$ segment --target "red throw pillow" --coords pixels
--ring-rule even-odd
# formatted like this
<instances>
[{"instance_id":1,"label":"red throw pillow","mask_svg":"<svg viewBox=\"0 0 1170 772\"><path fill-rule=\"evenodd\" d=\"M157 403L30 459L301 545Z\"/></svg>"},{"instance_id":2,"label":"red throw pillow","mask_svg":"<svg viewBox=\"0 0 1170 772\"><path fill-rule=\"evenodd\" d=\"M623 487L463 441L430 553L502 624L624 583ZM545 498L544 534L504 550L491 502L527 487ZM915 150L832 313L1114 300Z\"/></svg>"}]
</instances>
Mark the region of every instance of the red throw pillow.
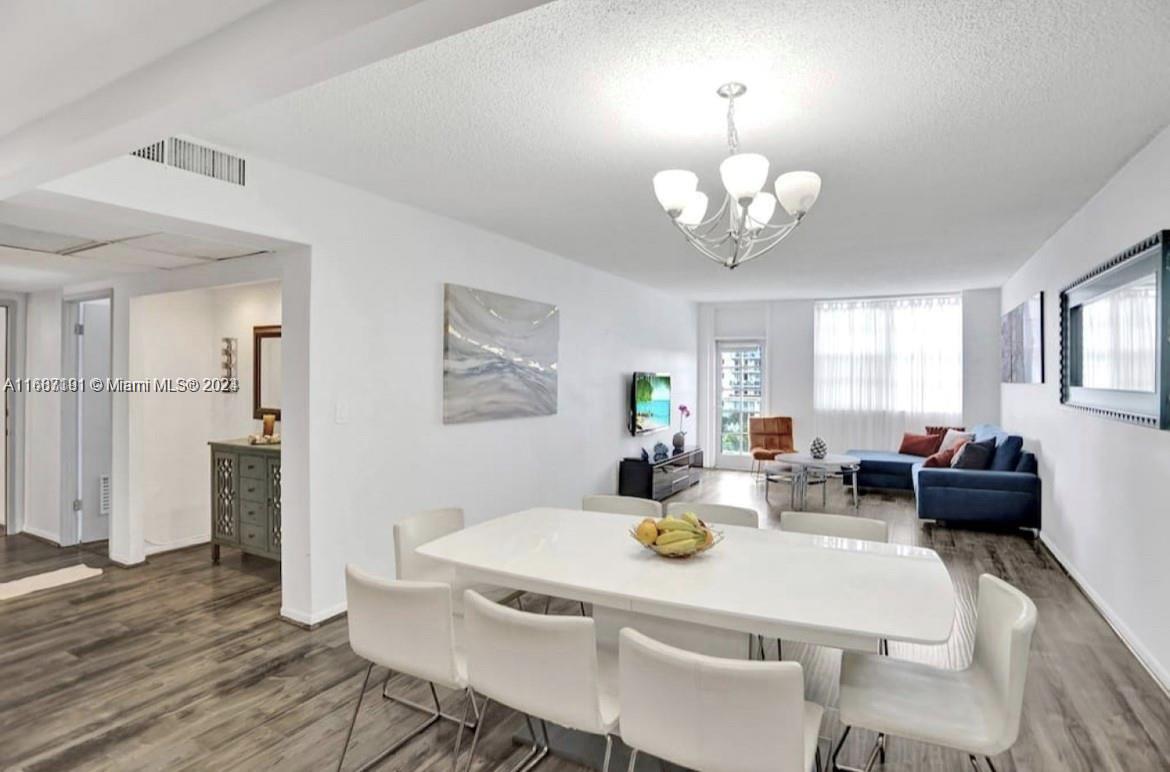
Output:
<instances>
[{"instance_id":1,"label":"red throw pillow","mask_svg":"<svg viewBox=\"0 0 1170 772\"><path fill-rule=\"evenodd\" d=\"M964 427L933 426L926 426L925 429L926 434L934 434L945 435L950 428L960 432L966 431Z\"/></svg>"},{"instance_id":2,"label":"red throw pillow","mask_svg":"<svg viewBox=\"0 0 1170 772\"><path fill-rule=\"evenodd\" d=\"M909 433L905 433L898 453L904 454L928 457L938 452L943 440L943 435L931 434L920 435Z\"/></svg>"},{"instance_id":3,"label":"red throw pillow","mask_svg":"<svg viewBox=\"0 0 1170 772\"><path fill-rule=\"evenodd\" d=\"M954 457L969 440L960 440L955 446L935 453L929 456L923 464L923 468L949 468Z\"/></svg>"}]
</instances>

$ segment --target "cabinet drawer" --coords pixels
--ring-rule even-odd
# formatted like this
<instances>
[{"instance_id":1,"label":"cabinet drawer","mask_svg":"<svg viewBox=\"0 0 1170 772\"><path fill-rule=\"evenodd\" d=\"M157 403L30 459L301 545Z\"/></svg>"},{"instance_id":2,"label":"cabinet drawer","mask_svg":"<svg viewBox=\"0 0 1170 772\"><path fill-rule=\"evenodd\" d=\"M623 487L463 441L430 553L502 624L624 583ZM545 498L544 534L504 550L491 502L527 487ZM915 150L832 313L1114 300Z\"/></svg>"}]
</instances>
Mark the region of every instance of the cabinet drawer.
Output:
<instances>
[{"instance_id":1,"label":"cabinet drawer","mask_svg":"<svg viewBox=\"0 0 1170 772\"><path fill-rule=\"evenodd\" d=\"M251 524L241 523L241 538L240 542L242 547L250 548L263 551L267 551L268 545L264 527Z\"/></svg>"},{"instance_id":2,"label":"cabinet drawer","mask_svg":"<svg viewBox=\"0 0 1170 772\"><path fill-rule=\"evenodd\" d=\"M240 464L241 476L249 478L259 479L264 480L266 472L266 460L264 457L252 455L240 455Z\"/></svg>"},{"instance_id":3,"label":"cabinet drawer","mask_svg":"<svg viewBox=\"0 0 1170 772\"><path fill-rule=\"evenodd\" d=\"M239 481L239 491L240 497L243 502L255 502L263 505L266 501L267 494L265 480L247 477L242 477Z\"/></svg>"},{"instance_id":4,"label":"cabinet drawer","mask_svg":"<svg viewBox=\"0 0 1170 772\"><path fill-rule=\"evenodd\" d=\"M240 516L242 524L251 524L263 528L267 525L267 508L265 504L261 502L244 500L240 502Z\"/></svg>"}]
</instances>

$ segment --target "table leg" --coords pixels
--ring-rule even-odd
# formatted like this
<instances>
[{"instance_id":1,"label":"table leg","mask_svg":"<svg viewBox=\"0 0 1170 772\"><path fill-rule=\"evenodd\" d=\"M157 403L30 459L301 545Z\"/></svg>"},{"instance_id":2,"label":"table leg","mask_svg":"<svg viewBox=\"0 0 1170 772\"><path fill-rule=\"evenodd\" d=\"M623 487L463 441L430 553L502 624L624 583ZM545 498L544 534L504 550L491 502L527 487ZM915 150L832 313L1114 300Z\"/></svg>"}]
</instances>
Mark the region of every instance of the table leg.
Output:
<instances>
[{"instance_id":1,"label":"table leg","mask_svg":"<svg viewBox=\"0 0 1170 772\"><path fill-rule=\"evenodd\" d=\"M859 494L858 487L859 467L852 472L852 483L853 505L855 510L859 509Z\"/></svg>"}]
</instances>

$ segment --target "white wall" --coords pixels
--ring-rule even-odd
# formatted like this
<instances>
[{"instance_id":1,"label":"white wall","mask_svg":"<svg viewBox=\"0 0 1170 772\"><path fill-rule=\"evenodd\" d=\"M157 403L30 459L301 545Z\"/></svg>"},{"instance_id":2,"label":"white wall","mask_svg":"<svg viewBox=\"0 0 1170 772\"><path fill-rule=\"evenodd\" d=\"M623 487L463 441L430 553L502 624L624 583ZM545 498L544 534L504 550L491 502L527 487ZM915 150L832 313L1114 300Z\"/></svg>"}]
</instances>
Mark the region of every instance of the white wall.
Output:
<instances>
[{"instance_id":1,"label":"white wall","mask_svg":"<svg viewBox=\"0 0 1170 772\"><path fill-rule=\"evenodd\" d=\"M25 439L24 531L60 543L61 491L61 395L57 392L24 394L24 403L26 434ZM30 293L26 307L27 355L26 373L29 378L59 378L62 373L62 350L63 304L61 290Z\"/></svg>"},{"instance_id":2,"label":"white wall","mask_svg":"<svg viewBox=\"0 0 1170 772\"><path fill-rule=\"evenodd\" d=\"M455 504L464 507L471 522L538 504L577 505L584 493L616 490L617 461L645 444L627 434L628 376L635 369L673 372L676 401L695 404L696 307L692 304L506 238L301 172L249 158L249 185L238 188L126 157L46 186L56 192L311 244L310 342L308 526L309 599L292 608L286 583L284 612L303 621L317 621L344 608L343 568L350 561L384 574L393 574L392 523L418 509ZM441 421L442 283L455 282L560 305L559 411L556 416L445 426ZM647 445L668 436L645 438Z\"/></svg>"},{"instance_id":3,"label":"white wall","mask_svg":"<svg viewBox=\"0 0 1170 772\"><path fill-rule=\"evenodd\" d=\"M716 389L706 370L714 365L714 347L710 340L722 337L754 337L766 340L765 356L767 375L765 386L766 413L793 417L794 441L797 449L805 450L820 430L814 409L814 300L783 300L779 301L714 304L704 304L700 311L700 344L701 381L705 386L703 400L709 400ZM963 416L966 424L998 423L1000 415L999 365L1000 293L998 289L963 290ZM704 423L700 441L714 447L716 427L713 419ZM826 434L832 450L844 451L840 441Z\"/></svg>"},{"instance_id":4,"label":"white wall","mask_svg":"<svg viewBox=\"0 0 1170 772\"><path fill-rule=\"evenodd\" d=\"M1170 686L1170 628L1166 605L1170 594L1170 564L1165 555L1170 539L1166 481L1170 449L1170 433L1121 423L1063 407L1059 400L1059 289L1100 263L1160 229L1170 227L1170 130L1165 130L1137 154L1010 279L1003 288L1002 309L1009 310L1037 291L1045 291L1045 385L1003 384L1002 395L1004 425L1022 434L1038 455L1043 483L1043 538L1164 685Z\"/></svg>"},{"instance_id":5,"label":"white wall","mask_svg":"<svg viewBox=\"0 0 1170 772\"><path fill-rule=\"evenodd\" d=\"M269 282L144 295L130 300L129 374L132 379L218 377L221 372L221 338L234 336L238 341L240 389L234 393L138 393L130 402L130 506L133 514L142 518L147 554L210 541L210 501L208 489L208 441L242 437L259 431L259 422L252 418L252 326L281 324L281 284Z\"/></svg>"},{"instance_id":6,"label":"white wall","mask_svg":"<svg viewBox=\"0 0 1170 772\"><path fill-rule=\"evenodd\" d=\"M962 292L963 310L963 423L968 427L984 423L999 423L1001 416L1001 398L1000 394L1001 372L1000 343L1001 317L1001 292L999 288L966 291Z\"/></svg>"}]
</instances>

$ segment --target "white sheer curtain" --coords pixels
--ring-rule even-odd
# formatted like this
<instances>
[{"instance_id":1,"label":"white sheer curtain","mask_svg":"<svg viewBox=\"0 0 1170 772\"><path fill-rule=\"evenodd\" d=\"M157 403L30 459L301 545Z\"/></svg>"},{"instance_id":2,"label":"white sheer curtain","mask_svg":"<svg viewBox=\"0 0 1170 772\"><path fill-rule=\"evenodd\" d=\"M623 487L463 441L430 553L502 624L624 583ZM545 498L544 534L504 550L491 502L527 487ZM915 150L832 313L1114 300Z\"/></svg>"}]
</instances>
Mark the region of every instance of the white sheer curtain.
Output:
<instances>
[{"instance_id":1,"label":"white sheer curtain","mask_svg":"<svg viewBox=\"0 0 1170 772\"><path fill-rule=\"evenodd\" d=\"M962 419L962 303L960 295L942 296L817 302L814 313L814 405L817 433L826 439L832 453L852 448L897 449L903 432L922 432L926 424L955 425Z\"/></svg>"},{"instance_id":2,"label":"white sheer curtain","mask_svg":"<svg viewBox=\"0 0 1170 772\"><path fill-rule=\"evenodd\" d=\"M1154 392L1156 384L1157 291L1155 277L1151 276L1082 305L1082 386L1093 388Z\"/></svg>"}]
</instances>

